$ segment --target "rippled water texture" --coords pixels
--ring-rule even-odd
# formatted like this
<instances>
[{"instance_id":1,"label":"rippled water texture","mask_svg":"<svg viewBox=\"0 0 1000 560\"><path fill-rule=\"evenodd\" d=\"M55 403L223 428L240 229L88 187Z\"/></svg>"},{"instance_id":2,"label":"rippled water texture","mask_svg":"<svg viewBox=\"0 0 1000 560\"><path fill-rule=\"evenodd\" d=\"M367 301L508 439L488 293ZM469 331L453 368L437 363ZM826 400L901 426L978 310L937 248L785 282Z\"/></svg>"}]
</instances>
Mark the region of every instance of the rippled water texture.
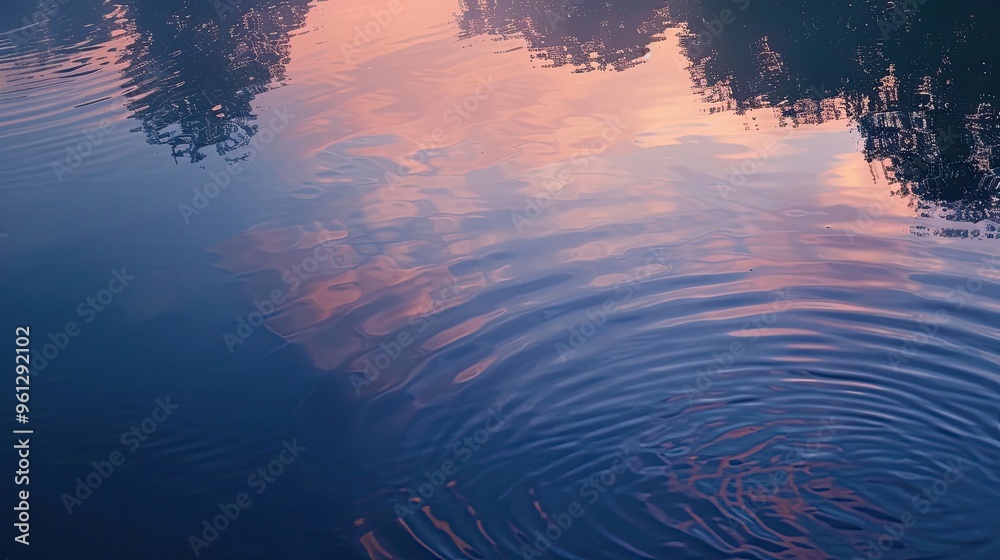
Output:
<instances>
[{"instance_id":1,"label":"rippled water texture","mask_svg":"<svg viewBox=\"0 0 1000 560\"><path fill-rule=\"evenodd\" d=\"M907 12L883 0L853 2L460 0L179 2L70 0L47 12L27 0L4 3L0 45L0 170L4 179L0 232L6 320L31 323L38 351L72 319L83 331L62 348L36 359L38 456L33 508L41 557L186 558L207 520L243 491L254 503L199 555L206 558L577 559L1000 559L1000 319L1000 121L997 114L997 9L984 2L930 0ZM181 407L71 516L62 497L166 394ZM306 450L258 495L247 480L294 439ZM98 312L78 309L123 267L136 278Z\"/></svg>"}]
</instances>

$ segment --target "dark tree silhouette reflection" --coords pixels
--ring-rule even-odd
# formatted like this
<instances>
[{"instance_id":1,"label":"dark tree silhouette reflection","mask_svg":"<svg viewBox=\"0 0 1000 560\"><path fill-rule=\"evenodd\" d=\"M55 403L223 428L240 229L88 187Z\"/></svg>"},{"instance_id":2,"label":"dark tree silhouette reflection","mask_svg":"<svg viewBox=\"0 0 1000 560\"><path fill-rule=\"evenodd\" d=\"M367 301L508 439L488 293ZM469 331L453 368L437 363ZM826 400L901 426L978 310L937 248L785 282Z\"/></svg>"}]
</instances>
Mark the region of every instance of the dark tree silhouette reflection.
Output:
<instances>
[{"instance_id":1,"label":"dark tree silhouette reflection","mask_svg":"<svg viewBox=\"0 0 1000 560\"><path fill-rule=\"evenodd\" d=\"M933 234L997 237L1000 218L1000 128L995 30L1000 24L1000 13L988 3L960 0L919 4L884 0L860 0L852 3L745 0L682 0L613 2L590 0L463 0L459 23L463 37L479 34L523 38L534 57L548 61L547 67L574 65L579 72L598 69L622 71L642 62L649 46L677 28L696 91L720 110L774 109L784 125L801 126L837 119L852 119L864 138L864 153L869 162L880 165L897 195L907 198L917 212L980 225L940 229Z\"/></svg>"},{"instance_id":2,"label":"dark tree silhouette reflection","mask_svg":"<svg viewBox=\"0 0 1000 560\"><path fill-rule=\"evenodd\" d=\"M309 0L243 0L230 3L201 0L171 1L135 1L128 3L124 13L125 27L132 41L121 55L128 110L142 123L139 129L151 144L170 145L173 156L196 162L205 158L204 148L214 146L219 155L231 157L247 146L257 130L251 102L257 96L285 78L285 67L290 59L289 33L303 25Z\"/></svg>"},{"instance_id":3,"label":"dark tree silhouette reflection","mask_svg":"<svg viewBox=\"0 0 1000 560\"><path fill-rule=\"evenodd\" d=\"M648 53L648 44L662 39L662 32L667 23L665 7L662 0L629 0L617 2L590 0L541 0L531 1L487 0L460 0L462 11L459 22L462 38L483 34L495 35L502 39L513 36L523 37L534 57L546 61L547 66L558 67L566 65L576 66L579 72L601 69L624 70L641 62L641 57Z\"/></svg>"},{"instance_id":4,"label":"dark tree silhouette reflection","mask_svg":"<svg viewBox=\"0 0 1000 560\"><path fill-rule=\"evenodd\" d=\"M692 74L707 97L737 111L771 106L790 124L799 125L839 118L854 119L863 138L867 161L880 163L898 195L908 198L918 213L981 225L977 227L943 228L933 233L948 236L978 235L997 238L1000 215L1000 124L996 111L998 88L994 32L1000 19L996 10L986 4L963 1L906 5L880 0L845 5L830 3L803 3L800 11L761 2L721 33L707 49L701 49L690 35L684 39L692 60Z\"/></svg>"}]
</instances>

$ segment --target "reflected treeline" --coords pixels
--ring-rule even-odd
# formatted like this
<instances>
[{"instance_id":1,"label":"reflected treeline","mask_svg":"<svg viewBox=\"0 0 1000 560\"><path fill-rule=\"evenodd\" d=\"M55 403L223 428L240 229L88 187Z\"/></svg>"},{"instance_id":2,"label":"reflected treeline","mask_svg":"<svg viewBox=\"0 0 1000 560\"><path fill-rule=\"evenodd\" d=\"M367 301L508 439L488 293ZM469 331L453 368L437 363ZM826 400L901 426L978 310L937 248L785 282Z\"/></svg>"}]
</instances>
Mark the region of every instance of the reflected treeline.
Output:
<instances>
[{"instance_id":1,"label":"reflected treeline","mask_svg":"<svg viewBox=\"0 0 1000 560\"><path fill-rule=\"evenodd\" d=\"M597 69L623 70L641 62L651 43L674 33L670 28L681 27L680 41L698 92L719 109L741 111L770 106L787 125L798 126L845 118L855 121L863 137L866 158L881 165L898 195L908 198L919 213L966 222L1000 221L1000 121L997 114L996 28L1000 28L1000 12L989 3L966 0L921 3L886 0L860 0L849 3L804 1L722 0L601 1L589 0L464 0L459 21L463 35L489 34L501 37L521 36L536 57L549 61L549 66L573 65L582 71ZM966 229L936 231L940 235L970 235ZM974 231L972 235L998 236L994 225L990 231Z\"/></svg>"},{"instance_id":2,"label":"reflected treeline","mask_svg":"<svg viewBox=\"0 0 1000 560\"><path fill-rule=\"evenodd\" d=\"M864 152L868 161L880 163L898 195L905 196L920 213L965 222L1000 221L1000 177L1000 123L996 114L997 93L995 31L1000 23L1000 13L991 4L968 1L913 3L873 0L849 4L800 2L794 10L771 3L756 2L708 43L689 34L684 39L685 48L691 55L693 76L708 97L738 111L760 107L773 107L787 122L798 125L848 117L855 121L864 139ZM969 235L967 229L945 229L935 232L942 235ZM973 233L996 238L995 226ZM721 10L726 1L705 2Z\"/></svg>"},{"instance_id":3,"label":"reflected treeline","mask_svg":"<svg viewBox=\"0 0 1000 560\"><path fill-rule=\"evenodd\" d=\"M119 59L124 66L127 107L139 121L149 143L170 146L174 157L197 162L207 157L202 148L215 147L219 155L240 155L239 149L246 147L257 130L251 104L254 97L285 78L285 65L290 61L290 33L303 25L309 0L132 0L127 3L122 17L129 41Z\"/></svg>"},{"instance_id":4,"label":"reflected treeline","mask_svg":"<svg viewBox=\"0 0 1000 560\"><path fill-rule=\"evenodd\" d=\"M304 24L310 0L124 0L118 4L98 0L13 0L0 4L0 65L9 64L30 68L43 66L42 61L62 62L84 44L89 51L95 45L104 44L122 68L127 109L142 125L135 130L145 134L148 143L169 146L174 157L196 162L206 158L205 148L215 147L218 154L239 159L257 130L251 104L254 97L285 78L285 67L290 59L290 34ZM72 62L87 63L90 57Z\"/></svg>"},{"instance_id":5,"label":"reflected treeline","mask_svg":"<svg viewBox=\"0 0 1000 560\"><path fill-rule=\"evenodd\" d=\"M639 63L648 50L648 44L662 39L662 32L667 23L664 0L624 0L613 2L608 0L460 0L462 11L458 21L463 38L486 33L503 38L516 36L524 38L534 57L545 61L545 65L557 67L567 65L575 66L580 71L603 69L624 70Z\"/></svg>"}]
</instances>

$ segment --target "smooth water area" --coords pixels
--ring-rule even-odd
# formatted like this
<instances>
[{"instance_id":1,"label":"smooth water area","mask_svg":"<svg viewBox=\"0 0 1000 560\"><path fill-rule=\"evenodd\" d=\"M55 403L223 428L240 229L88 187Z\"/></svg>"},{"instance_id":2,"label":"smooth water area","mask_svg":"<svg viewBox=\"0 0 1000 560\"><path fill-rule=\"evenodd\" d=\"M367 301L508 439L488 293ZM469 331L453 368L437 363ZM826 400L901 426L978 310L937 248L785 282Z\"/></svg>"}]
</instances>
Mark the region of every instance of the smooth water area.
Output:
<instances>
[{"instance_id":1,"label":"smooth water area","mask_svg":"<svg viewBox=\"0 0 1000 560\"><path fill-rule=\"evenodd\" d=\"M906 14L879 0L844 5L743 0L596 1L414 0L198 2L68 0L49 12L26 0L0 7L0 257L5 329L29 323L34 347L33 552L40 558L630 559L801 558L993 559L1000 557L1000 180L996 8L975 1L929 2ZM192 540L242 492L253 501L203 548ZM125 461L83 500L76 486L117 450ZM177 408L147 431L141 424L167 398Z\"/></svg>"}]
</instances>

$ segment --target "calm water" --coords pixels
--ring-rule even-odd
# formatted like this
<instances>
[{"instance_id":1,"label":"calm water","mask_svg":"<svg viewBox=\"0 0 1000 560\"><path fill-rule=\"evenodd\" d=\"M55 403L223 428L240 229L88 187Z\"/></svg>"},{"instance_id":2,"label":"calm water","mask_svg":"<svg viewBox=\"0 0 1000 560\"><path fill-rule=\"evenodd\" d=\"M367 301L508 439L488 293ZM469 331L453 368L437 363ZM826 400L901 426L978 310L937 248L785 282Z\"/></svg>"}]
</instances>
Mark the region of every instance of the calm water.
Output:
<instances>
[{"instance_id":1,"label":"calm water","mask_svg":"<svg viewBox=\"0 0 1000 560\"><path fill-rule=\"evenodd\" d=\"M1000 130L996 8L972 1L928 2L907 13L886 0L835 3L750 0L485 0L237 1L69 0L49 6L14 0L1 7L0 46L0 254L4 329L30 324L34 367L31 388L31 547L10 544L10 558L581 559L992 559L1000 557ZM17 503L9 481L5 508Z\"/></svg>"}]
</instances>

